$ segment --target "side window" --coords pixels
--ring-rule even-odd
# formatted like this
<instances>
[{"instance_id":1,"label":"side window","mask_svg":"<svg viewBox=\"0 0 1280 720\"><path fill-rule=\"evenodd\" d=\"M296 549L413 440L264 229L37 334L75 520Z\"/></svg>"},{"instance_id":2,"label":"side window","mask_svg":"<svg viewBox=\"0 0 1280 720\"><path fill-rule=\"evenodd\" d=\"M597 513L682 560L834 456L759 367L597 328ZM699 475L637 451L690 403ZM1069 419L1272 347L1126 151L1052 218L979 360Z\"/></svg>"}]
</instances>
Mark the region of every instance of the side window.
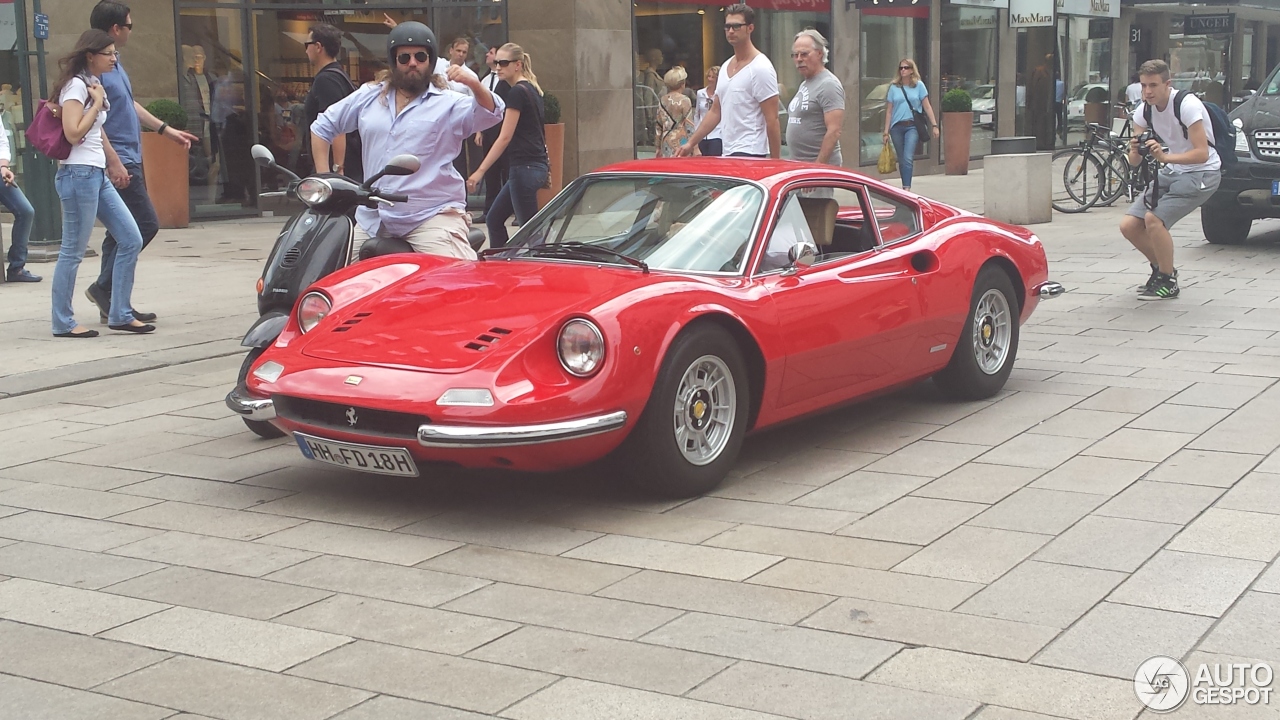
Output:
<instances>
[{"instance_id":1,"label":"side window","mask_svg":"<svg viewBox=\"0 0 1280 720\"><path fill-rule=\"evenodd\" d=\"M790 263L789 252L792 247L802 241L811 243L815 241L801 205L801 199L798 192L793 191L787 195L777 223L770 235L758 272L766 273L782 269Z\"/></svg>"},{"instance_id":2,"label":"side window","mask_svg":"<svg viewBox=\"0 0 1280 720\"><path fill-rule=\"evenodd\" d=\"M879 231L881 244L888 245L915 236L920 232L918 209L911 203L888 196L869 188L867 194L871 204Z\"/></svg>"}]
</instances>

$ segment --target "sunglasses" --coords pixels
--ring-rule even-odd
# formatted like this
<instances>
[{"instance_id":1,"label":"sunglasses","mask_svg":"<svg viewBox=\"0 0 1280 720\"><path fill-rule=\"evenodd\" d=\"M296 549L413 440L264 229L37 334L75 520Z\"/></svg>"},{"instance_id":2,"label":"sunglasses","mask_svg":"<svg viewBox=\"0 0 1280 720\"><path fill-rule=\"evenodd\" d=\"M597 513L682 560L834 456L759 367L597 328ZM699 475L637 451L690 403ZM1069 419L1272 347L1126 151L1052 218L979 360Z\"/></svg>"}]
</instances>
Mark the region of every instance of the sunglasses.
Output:
<instances>
[{"instance_id":1,"label":"sunglasses","mask_svg":"<svg viewBox=\"0 0 1280 720\"><path fill-rule=\"evenodd\" d=\"M134 24L130 23L126 23L124 24L118 24L118 26L127 29L132 30Z\"/></svg>"},{"instance_id":2,"label":"sunglasses","mask_svg":"<svg viewBox=\"0 0 1280 720\"><path fill-rule=\"evenodd\" d=\"M899 66L898 70L912 70L911 66L910 66L902 65L904 66Z\"/></svg>"},{"instance_id":3,"label":"sunglasses","mask_svg":"<svg viewBox=\"0 0 1280 720\"><path fill-rule=\"evenodd\" d=\"M397 55L397 62L401 65L405 65L409 64L410 59L416 60L420 64L425 64L429 59L429 54L425 51L419 51L413 54L407 53L401 53Z\"/></svg>"},{"instance_id":4,"label":"sunglasses","mask_svg":"<svg viewBox=\"0 0 1280 720\"><path fill-rule=\"evenodd\" d=\"M316 41L312 40L310 41L305 41L303 44L304 49L314 44L315 45L321 45L320 41Z\"/></svg>"},{"instance_id":5,"label":"sunglasses","mask_svg":"<svg viewBox=\"0 0 1280 720\"><path fill-rule=\"evenodd\" d=\"M747 26L747 23L725 23L724 28L726 31L731 30L735 31L743 28Z\"/></svg>"},{"instance_id":6,"label":"sunglasses","mask_svg":"<svg viewBox=\"0 0 1280 720\"><path fill-rule=\"evenodd\" d=\"M495 64L503 68L507 67L517 61L513 59L495 59Z\"/></svg>"}]
</instances>

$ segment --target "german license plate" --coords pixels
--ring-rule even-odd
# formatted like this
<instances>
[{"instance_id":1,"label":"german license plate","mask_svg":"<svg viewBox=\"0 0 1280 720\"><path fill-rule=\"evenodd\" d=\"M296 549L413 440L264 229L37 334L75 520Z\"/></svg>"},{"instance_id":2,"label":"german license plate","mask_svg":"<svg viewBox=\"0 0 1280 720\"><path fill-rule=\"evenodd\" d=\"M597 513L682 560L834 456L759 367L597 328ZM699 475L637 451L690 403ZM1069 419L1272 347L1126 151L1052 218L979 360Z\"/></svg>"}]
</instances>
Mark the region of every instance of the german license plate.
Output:
<instances>
[{"instance_id":1,"label":"german license plate","mask_svg":"<svg viewBox=\"0 0 1280 720\"><path fill-rule=\"evenodd\" d=\"M1280 180L1273 180L1272 185L1272 196L1280 196Z\"/></svg>"},{"instance_id":2,"label":"german license plate","mask_svg":"<svg viewBox=\"0 0 1280 720\"><path fill-rule=\"evenodd\" d=\"M293 433L302 453L306 458L333 465L361 471L389 475L415 477L419 474L412 457L406 450L399 448L343 443L322 439L300 433Z\"/></svg>"},{"instance_id":3,"label":"german license plate","mask_svg":"<svg viewBox=\"0 0 1280 720\"><path fill-rule=\"evenodd\" d=\"M980 122L985 124L993 121L993 114L980 114Z\"/></svg>"}]
</instances>

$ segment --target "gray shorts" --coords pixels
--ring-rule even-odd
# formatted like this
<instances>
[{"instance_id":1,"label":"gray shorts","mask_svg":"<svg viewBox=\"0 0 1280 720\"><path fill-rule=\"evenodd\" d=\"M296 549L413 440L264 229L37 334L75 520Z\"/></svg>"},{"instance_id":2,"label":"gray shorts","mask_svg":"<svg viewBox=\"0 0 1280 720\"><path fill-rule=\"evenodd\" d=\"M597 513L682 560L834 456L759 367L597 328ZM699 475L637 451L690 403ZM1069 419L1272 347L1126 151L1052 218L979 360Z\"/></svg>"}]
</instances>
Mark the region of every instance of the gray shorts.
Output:
<instances>
[{"instance_id":1,"label":"gray shorts","mask_svg":"<svg viewBox=\"0 0 1280 720\"><path fill-rule=\"evenodd\" d=\"M1205 203L1216 192L1221 180L1221 173L1217 170L1195 172L1173 173L1162 171L1157 176L1158 192L1156 206L1151 212L1169 229L1193 210ZM1126 214L1145 220L1152 190L1150 186L1130 207Z\"/></svg>"}]
</instances>

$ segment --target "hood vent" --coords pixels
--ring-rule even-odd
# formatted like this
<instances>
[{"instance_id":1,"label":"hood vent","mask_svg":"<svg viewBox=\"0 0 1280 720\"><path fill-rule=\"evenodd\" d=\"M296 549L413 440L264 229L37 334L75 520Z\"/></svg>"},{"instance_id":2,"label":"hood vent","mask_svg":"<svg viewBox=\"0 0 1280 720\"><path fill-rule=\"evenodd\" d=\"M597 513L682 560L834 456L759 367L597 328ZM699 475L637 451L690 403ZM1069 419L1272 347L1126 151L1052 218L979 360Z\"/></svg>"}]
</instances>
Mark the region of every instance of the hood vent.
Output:
<instances>
[{"instance_id":1,"label":"hood vent","mask_svg":"<svg viewBox=\"0 0 1280 720\"><path fill-rule=\"evenodd\" d=\"M478 335L476 339L465 344L465 348L473 351L482 352L487 350L503 336L511 334L511 330L503 328L493 327L486 332Z\"/></svg>"},{"instance_id":2,"label":"hood vent","mask_svg":"<svg viewBox=\"0 0 1280 720\"><path fill-rule=\"evenodd\" d=\"M299 246L294 246L287 251L282 258L280 264L282 268L290 268L296 265L301 255L301 250Z\"/></svg>"},{"instance_id":3,"label":"hood vent","mask_svg":"<svg viewBox=\"0 0 1280 720\"><path fill-rule=\"evenodd\" d=\"M339 326L333 329L332 332L339 333L348 331L368 317L372 316L372 313L367 312L363 313L358 313L351 318L344 322Z\"/></svg>"}]
</instances>

